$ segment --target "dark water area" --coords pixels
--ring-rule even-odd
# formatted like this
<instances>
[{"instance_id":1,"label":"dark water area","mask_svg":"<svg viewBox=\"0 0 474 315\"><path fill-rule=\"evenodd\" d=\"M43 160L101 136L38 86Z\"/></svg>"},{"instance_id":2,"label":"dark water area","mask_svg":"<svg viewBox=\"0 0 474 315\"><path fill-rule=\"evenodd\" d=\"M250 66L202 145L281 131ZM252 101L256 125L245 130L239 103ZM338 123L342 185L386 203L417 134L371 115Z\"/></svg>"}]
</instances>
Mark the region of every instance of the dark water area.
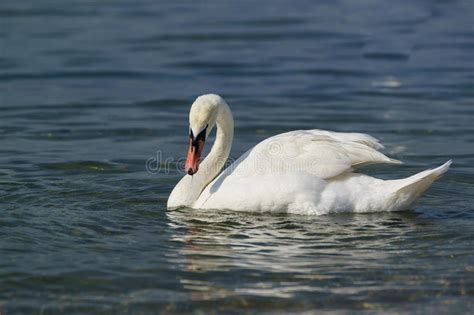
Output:
<instances>
[{"instance_id":1,"label":"dark water area","mask_svg":"<svg viewBox=\"0 0 474 315\"><path fill-rule=\"evenodd\" d=\"M0 314L117 314L196 313L298 314L367 312L460 314L474 312L474 1L192 1L6 1L0 2ZM232 107L236 126L232 157L236 157L266 137L288 130L314 128L368 133L383 140L385 153L406 163L399 166L370 166L362 171L383 178L400 178L454 159L454 165L447 175L435 183L412 210L398 213L352 214L310 216L240 213L225 211L166 210L166 198L182 174L175 166L186 152L189 107L196 96L211 92L221 94Z\"/></svg>"}]
</instances>

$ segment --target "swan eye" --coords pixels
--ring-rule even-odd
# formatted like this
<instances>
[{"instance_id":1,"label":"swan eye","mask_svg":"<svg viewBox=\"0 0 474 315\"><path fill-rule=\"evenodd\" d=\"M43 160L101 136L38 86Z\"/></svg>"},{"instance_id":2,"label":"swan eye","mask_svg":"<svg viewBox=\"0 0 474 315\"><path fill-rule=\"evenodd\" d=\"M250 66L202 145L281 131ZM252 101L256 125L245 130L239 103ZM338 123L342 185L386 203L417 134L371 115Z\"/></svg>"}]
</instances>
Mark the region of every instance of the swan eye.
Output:
<instances>
[{"instance_id":1,"label":"swan eye","mask_svg":"<svg viewBox=\"0 0 474 315\"><path fill-rule=\"evenodd\" d=\"M206 131L208 127L208 123L205 128L200 131L199 133L195 138L193 132L191 128L189 128L189 137L194 141L199 140L197 139L205 140L206 136Z\"/></svg>"},{"instance_id":2,"label":"swan eye","mask_svg":"<svg viewBox=\"0 0 474 315\"><path fill-rule=\"evenodd\" d=\"M199 133L195 139L196 141L198 140L202 140L204 141L206 137L206 132L208 125L206 125L206 127Z\"/></svg>"}]
</instances>

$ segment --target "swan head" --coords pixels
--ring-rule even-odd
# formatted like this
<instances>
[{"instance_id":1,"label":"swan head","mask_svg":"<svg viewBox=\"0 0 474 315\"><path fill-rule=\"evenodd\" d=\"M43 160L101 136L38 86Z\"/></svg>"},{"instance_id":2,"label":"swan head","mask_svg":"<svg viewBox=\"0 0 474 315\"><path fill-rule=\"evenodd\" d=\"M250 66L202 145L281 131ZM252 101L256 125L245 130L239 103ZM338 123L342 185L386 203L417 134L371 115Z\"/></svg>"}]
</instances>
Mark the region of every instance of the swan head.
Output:
<instances>
[{"instance_id":1,"label":"swan head","mask_svg":"<svg viewBox=\"0 0 474 315\"><path fill-rule=\"evenodd\" d=\"M191 107L189 117L189 122L190 126L189 131L189 148L185 166L185 170L187 174L192 175L198 171L199 165L204 144L212 129L215 126L220 106L224 101L219 95L213 94L208 94L197 97Z\"/></svg>"}]
</instances>

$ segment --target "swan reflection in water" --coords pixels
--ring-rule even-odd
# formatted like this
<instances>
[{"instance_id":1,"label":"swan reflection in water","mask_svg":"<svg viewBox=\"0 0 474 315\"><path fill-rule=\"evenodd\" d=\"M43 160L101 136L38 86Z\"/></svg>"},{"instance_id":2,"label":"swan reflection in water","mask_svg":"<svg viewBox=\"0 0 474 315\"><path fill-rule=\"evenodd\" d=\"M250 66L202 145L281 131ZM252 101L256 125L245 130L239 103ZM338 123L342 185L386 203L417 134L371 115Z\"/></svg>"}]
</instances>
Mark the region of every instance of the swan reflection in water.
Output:
<instances>
[{"instance_id":1,"label":"swan reflection in water","mask_svg":"<svg viewBox=\"0 0 474 315\"><path fill-rule=\"evenodd\" d=\"M196 210L186 208L167 212L173 240L183 245L173 262L178 264L183 272L181 282L193 300L204 300L234 296L247 296L289 298L303 294L320 294L322 298L332 294L340 295L369 294L371 290L385 285L384 289L421 281L420 276L413 272L414 266L409 266L400 260L401 254L405 257L416 256L424 244L412 240L420 233L426 233L427 229L437 231L429 219L421 218L417 213L409 212L313 216L262 214L217 210Z\"/></svg>"}]
</instances>

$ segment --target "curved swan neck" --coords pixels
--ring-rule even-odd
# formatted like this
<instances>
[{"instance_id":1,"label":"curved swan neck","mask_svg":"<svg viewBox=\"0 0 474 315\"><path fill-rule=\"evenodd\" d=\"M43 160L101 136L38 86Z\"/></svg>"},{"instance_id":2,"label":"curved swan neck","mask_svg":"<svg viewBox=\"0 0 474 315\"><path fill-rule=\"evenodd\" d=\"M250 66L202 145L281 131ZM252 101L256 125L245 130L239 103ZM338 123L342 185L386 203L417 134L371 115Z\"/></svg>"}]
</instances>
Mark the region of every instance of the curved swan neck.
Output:
<instances>
[{"instance_id":1,"label":"curved swan neck","mask_svg":"<svg viewBox=\"0 0 474 315\"><path fill-rule=\"evenodd\" d=\"M168 200L168 208L176 208L182 206L192 207L193 203L197 200L204 189L222 170L230 153L233 138L234 126L233 116L228 105L223 101L219 104L218 114L216 120L217 129L215 141L208 155L202 162L197 173L193 175L185 175L173 190Z\"/></svg>"},{"instance_id":2,"label":"curved swan neck","mask_svg":"<svg viewBox=\"0 0 474 315\"><path fill-rule=\"evenodd\" d=\"M196 175L200 173L205 177L203 189L209 183L218 175L224 166L230 153L232 145L234 129L234 122L232 114L228 105L224 102L222 102L219 108L216 122L217 128L215 141L208 155L201 164L200 170Z\"/></svg>"}]
</instances>

